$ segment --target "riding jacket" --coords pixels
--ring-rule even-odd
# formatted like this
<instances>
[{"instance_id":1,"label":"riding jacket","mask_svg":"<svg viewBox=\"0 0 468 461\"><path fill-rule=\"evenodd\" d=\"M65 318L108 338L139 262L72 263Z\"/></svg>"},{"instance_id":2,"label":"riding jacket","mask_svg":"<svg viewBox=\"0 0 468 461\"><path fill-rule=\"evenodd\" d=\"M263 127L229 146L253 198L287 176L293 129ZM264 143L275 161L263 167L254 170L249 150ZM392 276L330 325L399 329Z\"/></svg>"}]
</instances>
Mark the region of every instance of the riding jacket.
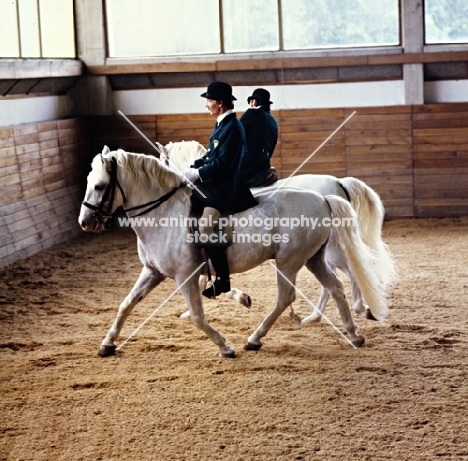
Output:
<instances>
[{"instance_id":1,"label":"riding jacket","mask_svg":"<svg viewBox=\"0 0 468 461\"><path fill-rule=\"evenodd\" d=\"M245 183L240 180L239 168L245 145L245 136L244 129L233 111L216 124L212 133L206 155L195 162L201 182L196 183L197 187L208 197L204 199L195 189L192 193L192 202L199 207L209 206L217 209L223 213L234 213L242 211L258 204Z\"/></svg>"},{"instance_id":2,"label":"riding jacket","mask_svg":"<svg viewBox=\"0 0 468 461\"><path fill-rule=\"evenodd\" d=\"M270 113L267 107L260 106L256 108L250 108L244 113L240 119L241 124L243 125L246 137L246 150L244 153L241 164L241 175L245 182L250 186L265 181L270 164L270 160L274 152L278 138L278 125L276 120Z\"/></svg>"}]
</instances>

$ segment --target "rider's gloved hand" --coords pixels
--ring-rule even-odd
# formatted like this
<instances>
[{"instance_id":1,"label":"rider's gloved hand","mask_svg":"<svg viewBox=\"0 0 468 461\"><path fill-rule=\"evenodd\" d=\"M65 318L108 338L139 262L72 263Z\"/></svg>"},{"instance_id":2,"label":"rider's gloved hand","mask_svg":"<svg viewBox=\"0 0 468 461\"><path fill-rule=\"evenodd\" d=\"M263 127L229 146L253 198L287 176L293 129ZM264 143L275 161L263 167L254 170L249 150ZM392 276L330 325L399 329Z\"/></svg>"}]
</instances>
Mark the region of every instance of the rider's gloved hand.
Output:
<instances>
[{"instance_id":1,"label":"rider's gloved hand","mask_svg":"<svg viewBox=\"0 0 468 461\"><path fill-rule=\"evenodd\" d=\"M191 183L193 183L200 179L198 173L197 169L193 168L190 168L185 171L184 170L184 175L187 180Z\"/></svg>"},{"instance_id":2,"label":"rider's gloved hand","mask_svg":"<svg viewBox=\"0 0 468 461\"><path fill-rule=\"evenodd\" d=\"M204 164L204 159L202 158L198 158L200 159L196 159L190 166L192 168L199 168L203 166Z\"/></svg>"}]
</instances>

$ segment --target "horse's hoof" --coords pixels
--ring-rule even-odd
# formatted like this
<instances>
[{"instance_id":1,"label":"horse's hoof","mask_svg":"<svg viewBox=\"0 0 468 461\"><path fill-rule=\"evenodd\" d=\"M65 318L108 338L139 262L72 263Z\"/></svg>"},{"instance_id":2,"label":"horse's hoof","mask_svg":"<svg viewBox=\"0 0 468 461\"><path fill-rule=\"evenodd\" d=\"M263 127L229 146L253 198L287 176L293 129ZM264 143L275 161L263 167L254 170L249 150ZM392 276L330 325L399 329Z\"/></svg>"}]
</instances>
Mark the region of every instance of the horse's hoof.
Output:
<instances>
[{"instance_id":1,"label":"horse's hoof","mask_svg":"<svg viewBox=\"0 0 468 461\"><path fill-rule=\"evenodd\" d=\"M228 346L225 352L220 352L220 356L223 358L235 358L235 351L233 347Z\"/></svg>"},{"instance_id":2,"label":"horse's hoof","mask_svg":"<svg viewBox=\"0 0 468 461\"><path fill-rule=\"evenodd\" d=\"M291 307L289 315L290 319L293 324L300 325L302 322L302 318L298 315L295 312L292 307Z\"/></svg>"},{"instance_id":3,"label":"horse's hoof","mask_svg":"<svg viewBox=\"0 0 468 461\"><path fill-rule=\"evenodd\" d=\"M245 306L249 309L250 309L252 305L252 301L250 296L248 295L246 295L245 302Z\"/></svg>"},{"instance_id":4,"label":"horse's hoof","mask_svg":"<svg viewBox=\"0 0 468 461\"><path fill-rule=\"evenodd\" d=\"M101 347L98 353L99 356L102 357L106 357L110 356L115 355L116 347L116 345L101 345Z\"/></svg>"},{"instance_id":5,"label":"horse's hoof","mask_svg":"<svg viewBox=\"0 0 468 461\"><path fill-rule=\"evenodd\" d=\"M320 315L316 316L310 316L305 318L300 322L302 326L303 325L313 323L319 323L321 320L322 316Z\"/></svg>"},{"instance_id":6,"label":"horse's hoof","mask_svg":"<svg viewBox=\"0 0 468 461\"><path fill-rule=\"evenodd\" d=\"M361 347L364 345L365 341L365 337L363 336L355 336L357 337L351 340L352 344L356 347Z\"/></svg>"},{"instance_id":7,"label":"horse's hoof","mask_svg":"<svg viewBox=\"0 0 468 461\"><path fill-rule=\"evenodd\" d=\"M244 345L244 350L250 351L249 350L253 351L257 351L258 350L262 347L263 343L261 342L258 344L256 344L248 342Z\"/></svg>"},{"instance_id":8,"label":"horse's hoof","mask_svg":"<svg viewBox=\"0 0 468 461\"><path fill-rule=\"evenodd\" d=\"M378 319L376 319L369 308L366 308L366 313L365 315L366 319L376 321L378 321Z\"/></svg>"},{"instance_id":9,"label":"horse's hoof","mask_svg":"<svg viewBox=\"0 0 468 461\"><path fill-rule=\"evenodd\" d=\"M183 313L178 317L181 319L186 319L190 318L190 311L187 311Z\"/></svg>"}]
</instances>

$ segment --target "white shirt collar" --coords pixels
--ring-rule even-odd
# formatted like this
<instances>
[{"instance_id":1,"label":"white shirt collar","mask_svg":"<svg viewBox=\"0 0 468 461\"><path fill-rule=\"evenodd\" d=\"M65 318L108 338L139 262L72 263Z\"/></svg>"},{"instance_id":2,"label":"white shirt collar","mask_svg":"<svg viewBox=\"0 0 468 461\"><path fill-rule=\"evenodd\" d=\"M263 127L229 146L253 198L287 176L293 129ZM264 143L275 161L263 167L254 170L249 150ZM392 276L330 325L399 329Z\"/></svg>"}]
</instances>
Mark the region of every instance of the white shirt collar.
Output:
<instances>
[{"instance_id":1,"label":"white shirt collar","mask_svg":"<svg viewBox=\"0 0 468 461\"><path fill-rule=\"evenodd\" d=\"M230 109L225 112L217 117L217 122L219 125L224 118L232 113L234 113L234 109Z\"/></svg>"}]
</instances>

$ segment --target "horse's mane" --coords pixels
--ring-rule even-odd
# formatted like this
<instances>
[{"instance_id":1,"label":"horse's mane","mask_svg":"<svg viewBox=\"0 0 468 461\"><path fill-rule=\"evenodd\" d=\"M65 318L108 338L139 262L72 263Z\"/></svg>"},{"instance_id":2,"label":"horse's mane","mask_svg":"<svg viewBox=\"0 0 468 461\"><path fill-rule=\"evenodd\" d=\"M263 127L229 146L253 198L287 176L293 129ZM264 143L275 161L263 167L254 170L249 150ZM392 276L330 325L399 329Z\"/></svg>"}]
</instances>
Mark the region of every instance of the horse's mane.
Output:
<instances>
[{"instance_id":1,"label":"horse's mane","mask_svg":"<svg viewBox=\"0 0 468 461\"><path fill-rule=\"evenodd\" d=\"M156 157L144 154L127 152L120 149L109 153L107 157L115 156L119 165L134 176L133 180L136 186L147 184L162 184L171 187L177 187L184 181L183 177L178 173L167 167Z\"/></svg>"},{"instance_id":2,"label":"horse's mane","mask_svg":"<svg viewBox=\"0 0 468 461\"><path fill-rule=\"evenodd\" d=\"M200 158L206 154L206 150L203 145L196 141L189 141L171 142L165 146L169 153L169 158L172 165L169 165L180 169L184 169L193 163L194 160Z\"/></svg>"}]
</instances>

